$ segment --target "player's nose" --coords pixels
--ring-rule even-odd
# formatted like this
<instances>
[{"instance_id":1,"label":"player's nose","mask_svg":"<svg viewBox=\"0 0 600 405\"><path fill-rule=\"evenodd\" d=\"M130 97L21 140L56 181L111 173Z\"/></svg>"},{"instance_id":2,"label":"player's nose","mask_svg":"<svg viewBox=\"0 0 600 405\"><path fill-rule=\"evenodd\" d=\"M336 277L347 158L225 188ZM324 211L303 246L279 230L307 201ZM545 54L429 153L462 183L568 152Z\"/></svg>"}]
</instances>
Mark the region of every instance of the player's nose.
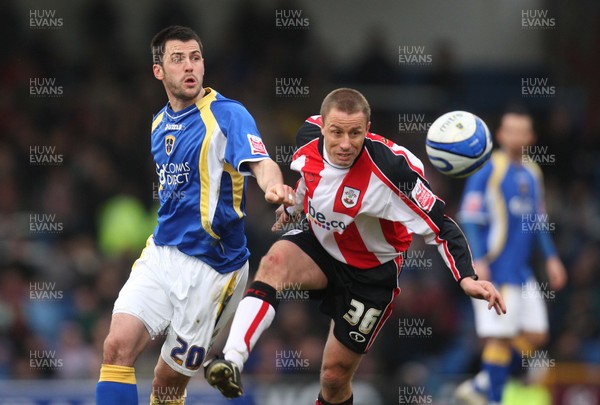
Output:
<instances>
[{"instance_id":1,"label":"player's nose","mask_svg":"<svg viewBox=\"0 0 600 405\"><path fill-rule=\"evenodd\" d=\"M346 134L345 134L340 141L339 146L341 148L345 150L349 149L351 146L350 137Z\"/></svg>"}]
</instances>

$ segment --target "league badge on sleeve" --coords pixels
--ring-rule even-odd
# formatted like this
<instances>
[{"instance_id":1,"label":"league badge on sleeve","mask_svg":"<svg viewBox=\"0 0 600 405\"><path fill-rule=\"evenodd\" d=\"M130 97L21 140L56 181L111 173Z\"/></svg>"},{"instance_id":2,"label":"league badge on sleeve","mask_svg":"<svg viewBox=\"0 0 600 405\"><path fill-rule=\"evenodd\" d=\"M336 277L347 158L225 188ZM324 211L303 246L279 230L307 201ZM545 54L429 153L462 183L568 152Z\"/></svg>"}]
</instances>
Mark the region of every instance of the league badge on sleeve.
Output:
<instances>
[{"instance_id":1,"label":"league badge on sleeve","mask_svg":"<svg viewBox=\"0 0 600 405\"><path fill-rule=\"evenodd\" d=\"M346 208L353 208L358 202L358 201L360 194L360 190L351 187L345 186L344 187L343 192L341 197L342 203Z\"/></svg>"},{"instance_id":2,"label":"league badge on sleeve","mask_svg":"<svg viewBox=\"0 0 600 405\"><path fill-rule=\"evenodd\" d=\"M264 155L268 155L266 148L262 140L259 136L248 134L247 135L251 149L251 153L257 155L255 154Z\"/></svg>"},{"instance_id":3,"label":"league badge on sleeve","mask_svg":"<svg viewBox=\"0 0 600 405\"><path fill-rule=\"evenodd\" d=\"M427 212L429 212L435 203L435 197L433 193L424 185L420 179L418 178L412 191L411 195L413 199L417 204L420 208Z\"/></svg>"}]
</instances>

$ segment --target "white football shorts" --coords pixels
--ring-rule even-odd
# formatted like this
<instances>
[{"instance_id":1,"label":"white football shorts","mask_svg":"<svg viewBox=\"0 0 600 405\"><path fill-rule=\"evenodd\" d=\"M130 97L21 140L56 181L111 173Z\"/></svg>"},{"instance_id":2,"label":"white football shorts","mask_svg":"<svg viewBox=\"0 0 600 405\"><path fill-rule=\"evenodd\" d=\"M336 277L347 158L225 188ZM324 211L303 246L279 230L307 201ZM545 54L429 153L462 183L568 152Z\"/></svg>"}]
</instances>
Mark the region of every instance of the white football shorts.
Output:
<instances>
[{"instance_id":1,"label":"white football shorts","mask_svg":"<svg viewBox=\"0 0 600 405\"><path fill-rule=\"evenodd\" d=\"M478 337L489 337L508 338L516 336L521 332L543 333L548 331L548 318L546 306L544 300L544 292L537 287L538 283L531 279L522 286L505 284L497 287L504 300L507 308L507 314L497 315L494 309L488 310L488 304L486 300L472 299L475 316L475 324Z\"/></svg>"},{"instance_id":2,"label":"white football shorts","mask_svg":"<svg viewBox=\"0 0 600 405\"><path fill-rule=\"evenodd\" d=\"M114 306L113 313L123 313L133 315L143 322L152 338L164 334L166 338L161 350L161 355L165 362L176 371L190 377L196 374L201 368L205 355L210 349L217 335L233 315L244 292L248 275L248 261L239 269L229 273L221 274L199 259L180 252L176 247L155 245L151 236L139 259L133 264L131 274L119 294Z\"/></svg>"}]
</instances>

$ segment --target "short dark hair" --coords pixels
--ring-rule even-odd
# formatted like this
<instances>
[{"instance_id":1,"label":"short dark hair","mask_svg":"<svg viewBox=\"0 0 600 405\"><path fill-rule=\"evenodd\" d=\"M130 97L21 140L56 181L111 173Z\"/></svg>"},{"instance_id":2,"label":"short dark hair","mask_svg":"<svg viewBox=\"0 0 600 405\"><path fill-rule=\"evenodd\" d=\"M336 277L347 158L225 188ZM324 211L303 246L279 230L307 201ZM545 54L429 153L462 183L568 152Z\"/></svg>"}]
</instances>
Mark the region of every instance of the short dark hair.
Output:
<instances>
[{"instance_id":1,"label":"short dark hair","mask_svg":"<svg viewBox=\"0 0 600 405\"><path fill-rule=\"evenodd\" d=\"M364 113L368 123L370 119L371 110L368 102L364 96L357 90L349 88L339 88L329 93L324 99L321 106L320 113L324 122L328 113L334 108L346 113L351 114L358 112Z\"/></svg>"},{"instance_id":2,"label":"short dark hair","mask_svg":"<svg viewBox=\"0 0 600 405\"><path fill-rule=\"evenodd\" d=\"M200 38L195 31L188 27L174 25L163 29L154 36L151 42L151 50L153 59L153 63L162 65L165 51L165 45L168 40L179 40L183 42L194 40L198 42L201 52L204 50Z\"/></svg>"},{"instance_id":3,"label":"short dark hair","mask_svg":"<svg viewBox=\"0 0 600 405\"><path fill-rule=\"evenodd\" d=\"M527 116L531 117L532 115L529 109L524 105L520 103L511 103L506 106L503 112L502 116L506 115L511 114L522 116Z\"/></svg>"}]
</instances>

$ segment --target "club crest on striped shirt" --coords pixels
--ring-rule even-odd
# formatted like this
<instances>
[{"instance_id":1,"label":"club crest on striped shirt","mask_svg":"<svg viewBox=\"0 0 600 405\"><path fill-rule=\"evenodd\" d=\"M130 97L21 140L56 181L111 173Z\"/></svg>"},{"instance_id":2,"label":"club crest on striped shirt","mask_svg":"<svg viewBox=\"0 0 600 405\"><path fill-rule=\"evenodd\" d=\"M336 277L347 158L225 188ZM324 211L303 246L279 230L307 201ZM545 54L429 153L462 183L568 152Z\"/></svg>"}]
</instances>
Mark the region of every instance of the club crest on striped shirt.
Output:
<instances>
[{"instance_id":1,"label":"club crest on striped shirt","mask_svg":"<svg viewBox=\"0 0 600 405\"><path fill-rule=\"evenodd\" d=\"M165 138L165 150L168 157L171 154L174 147L175 140L176 140L175 136L171 135L167 135Z\"/></svg>"},{"instance_id":2,"label":"club crest on striped shirt","mask_svg":"<svg viewBox=\"0 0 600 405\"><path fill-rule=\"evenodd\" d=\"M349 208L355 207L357 203L359 198L360 192L360 190L348 186L344 186L344 187L341 199L344 206L344 207Z\"/></svg>"}]
</instances>

